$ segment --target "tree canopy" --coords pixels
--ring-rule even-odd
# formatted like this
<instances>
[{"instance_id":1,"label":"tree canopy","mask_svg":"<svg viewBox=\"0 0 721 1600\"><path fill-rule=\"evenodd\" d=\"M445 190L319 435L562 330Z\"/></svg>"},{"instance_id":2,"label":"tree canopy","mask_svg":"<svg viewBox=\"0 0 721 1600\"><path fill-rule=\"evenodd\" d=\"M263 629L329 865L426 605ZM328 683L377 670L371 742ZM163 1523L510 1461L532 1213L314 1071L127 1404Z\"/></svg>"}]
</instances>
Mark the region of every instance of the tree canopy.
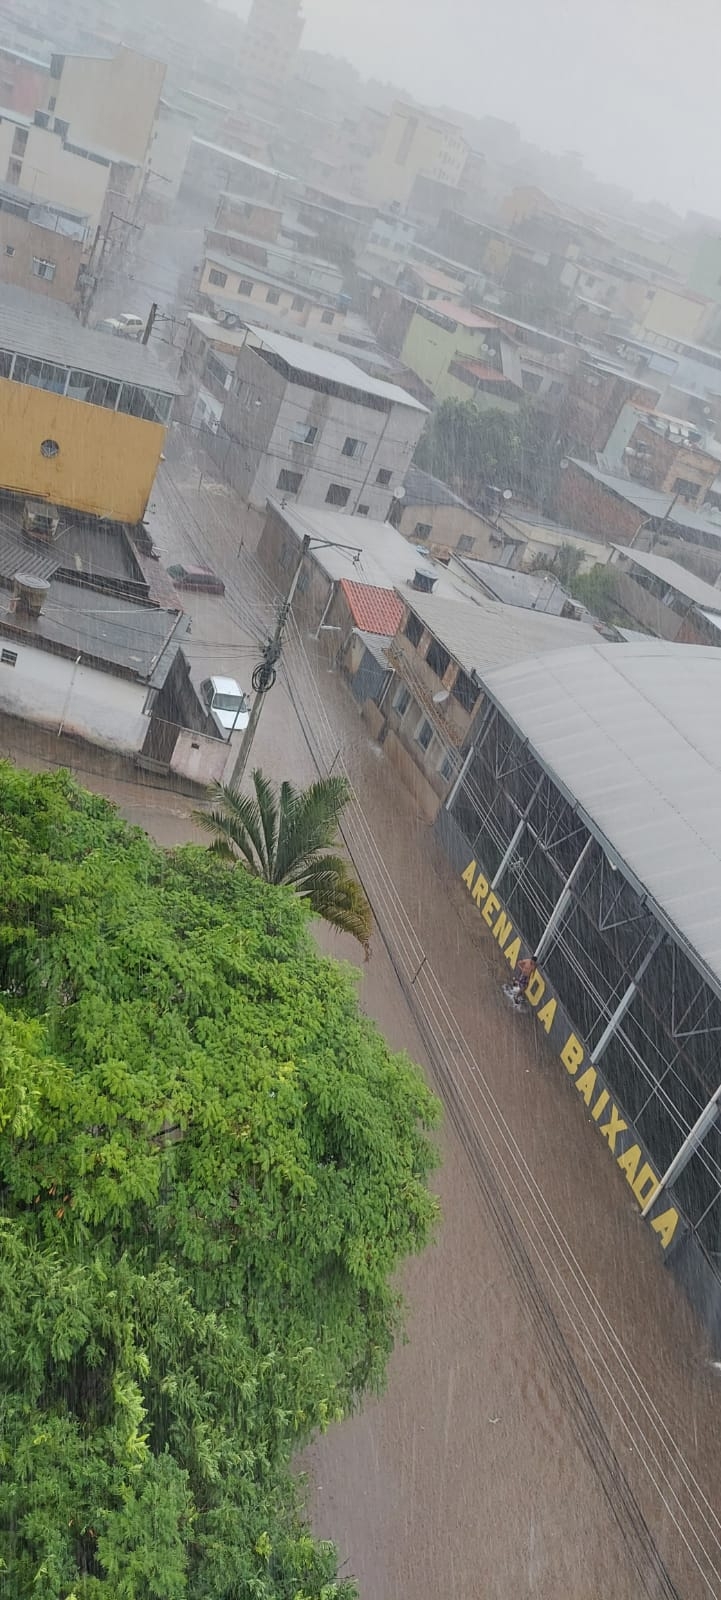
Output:
<instances>
[{"instance_id":1,"label":"tree canopy","mask_svg":"<svg viewBox=\"0 0 721 1600\"><path fill-rule=\"evenodd\" d=\"M408 1059L391 1054L374 1025L360 1014L350 972L318 954L307 931L307 911L292 893L226 867L209 851L187 847L168 856L65 774L33 776L0 767L0 1297L0 1569L18 1600L281 1600L350 1600L355 1587L337 1579L334 1547L313 1541L303 1521L290 1468L294 1451L381 1381L401 1315L391 1275L401 1259L426 1244L436 1212L428 1187L436 1103Z\"/></svg>"},{"instance_id":2,"label":"tree canopy","mask_svg":"<svg viewBox=\"0 0 721 1600\"><path fill-rule=\"evenodd\" d=\"M415 460L418 466L438 477L475 507L498 510L498 502L488 495L489 487L506 490L544 506L552 493L564 445L554 418L530 402L524 402L515 412L479 405L474 401L452 398L442 402L432 414L416 449Z\"/></svg>"}]
</instances>

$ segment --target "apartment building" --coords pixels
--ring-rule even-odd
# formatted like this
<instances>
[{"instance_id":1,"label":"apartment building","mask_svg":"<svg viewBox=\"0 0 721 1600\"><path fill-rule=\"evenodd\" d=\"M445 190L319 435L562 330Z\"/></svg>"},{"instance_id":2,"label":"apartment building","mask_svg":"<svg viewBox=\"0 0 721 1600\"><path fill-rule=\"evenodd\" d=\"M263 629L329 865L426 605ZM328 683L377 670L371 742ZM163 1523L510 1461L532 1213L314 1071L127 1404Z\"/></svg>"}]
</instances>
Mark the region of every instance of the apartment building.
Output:
<instances>
[{"instance_id":1,"label":"apartment building","mask_svg":"<svg viewBox=\"0 0 721 1600\"><path fill-rule=\"evenodd\" d=\"M208 443L215 458L231 482L251 505L264 507L270 495L291 498L299 504L326 505L382 521L391 511L394 488L402 485L427 415L427 409L400 387L372 378L345 357L252 326L238 355L232 387L225 402L218 432Z\"/></svg>"},{"instance_id":2,"label":"apartment building","mask_svg":"<svg viewBox=\"0 0 721 1600\"><path fill-rule=\"evenodd\" d=\"M431 179L453 190L459 188L469 155L469 146L457 126L421 108L396 101L387 120L377 148L368 165L365 185L368 198L381 207L397 206L404 210L409 204L417 179Z\"/></svg>"},{"instance_id":3,"label":"apartment building","mask_svg":"<svg viewBox=\"0 0 721 1600\"><path fill-rule=\"evenodd\" d=\"M91 242L90 218L85 214L62 209L49 202L39 200L10 185L0 182L0 281L63 301L71 306L78 303L82 281L82 274Z\"/></svg>"}]
</instances>

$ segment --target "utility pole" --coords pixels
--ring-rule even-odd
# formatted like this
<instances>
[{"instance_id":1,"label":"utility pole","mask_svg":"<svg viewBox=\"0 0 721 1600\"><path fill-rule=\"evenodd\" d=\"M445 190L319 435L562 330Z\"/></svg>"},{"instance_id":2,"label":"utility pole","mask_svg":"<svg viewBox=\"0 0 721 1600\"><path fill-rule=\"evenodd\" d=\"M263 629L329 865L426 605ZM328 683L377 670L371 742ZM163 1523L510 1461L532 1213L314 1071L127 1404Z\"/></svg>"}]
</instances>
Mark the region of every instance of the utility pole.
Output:
<instances>
[{"instance_id":1,"label":"utility pole","mask_svg":"<svg viewBox=\"0 0 721 1600\"><path fill-rule=\"evenodd\" d=\"M150 310L144 331L142 337L141 343L146 346L149 341L158 311L158 304L154 301L151 305Z\"/></svg>"},{"instance_id":2,"label":"utility pole","mask_svg":"<svg viewBox=\"0 0 721 1600\"><path fill-rule=\"evenodd\" d=\"M245 731L236 763L231 778L231 787L239 789L247 766L265 697L276 681L276 666L281 656L283 637L293 599L295 594L304 560L310 546L310 535L304 535L299 556L288 590L279 610L274 634L265 647L262 660L253 672L252 685L255 695L248 725Z\"/></svg>"}]
</instances>

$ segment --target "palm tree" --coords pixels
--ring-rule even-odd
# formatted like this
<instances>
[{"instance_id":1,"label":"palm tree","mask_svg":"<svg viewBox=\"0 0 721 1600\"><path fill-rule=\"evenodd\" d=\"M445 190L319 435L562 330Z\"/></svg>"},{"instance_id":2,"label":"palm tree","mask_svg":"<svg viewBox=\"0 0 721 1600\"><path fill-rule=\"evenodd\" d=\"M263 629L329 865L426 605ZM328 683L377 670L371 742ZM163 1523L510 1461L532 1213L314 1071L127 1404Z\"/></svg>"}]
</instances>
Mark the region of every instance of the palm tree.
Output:
<instances>
[{"instance_id":1,"label":"palm tree","mask_svg":"<svg viewBox=\"0 0 721 1600\"><path fill-rule=\"evenodd\" d=\"M246 870L272 884L288 886L311 904L314 913L342 932L351 933L362 945L368 960L373 913L361 885L350 876L344 859L327 851L337 842L340 816L350 797L349 785L342 776L323 778L302 791L285 781L277 789L258 768L252 774L255 796L245 795L232 786L217 785L217 806L209 812L196 812L196 820L215 837L210 848L229 859L242 862Z\"/></svg>"}]
</instances>

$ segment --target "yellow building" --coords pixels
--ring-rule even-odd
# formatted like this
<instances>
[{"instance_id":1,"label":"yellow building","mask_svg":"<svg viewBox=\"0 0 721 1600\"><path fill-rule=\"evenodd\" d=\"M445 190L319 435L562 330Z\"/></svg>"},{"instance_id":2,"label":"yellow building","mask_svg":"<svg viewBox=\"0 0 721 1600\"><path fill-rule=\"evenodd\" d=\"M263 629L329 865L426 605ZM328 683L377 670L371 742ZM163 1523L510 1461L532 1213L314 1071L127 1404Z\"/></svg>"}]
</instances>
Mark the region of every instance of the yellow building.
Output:
<instances>
[{"instance_id":1,"label":"yellow building","mask_svg":"<svg viewBox=\"0 0 721 1600\"><path fill-rule=\"evenodd\" d=\"M515 410L522 396L521 370L511 341L503 337L497 325L489 318L468 308L445 301L435 301L417 307L409 325L401 353L401 362L419 377L438 401L453 398L466 400L473 398L478 404Z\"/></svg>"},{"instance_id":2,"label":"yellow building","mask_svg":"<svg viewBox=\"0 0 721 1600\"><path fill-rule=\"evenodd\" d=\"M144 346L82 328L66 305L0 284L0 489L114 521L136 524L143 518L164 444L177 387Z\"/></svg>"},{"instance_id":3,"label":"yellow building","mask_svg":"<svg viewBox=\"0 0 721 1600\"><path fill-rule=\"evenodd\" d=\"M453 188L459 188L469 153L469 146L458 127L418 107L396 101L387 120L380 144L369 163L366 174L366 188L369 199L380 206L397 205L403 208L407 206L417 177L429 178Z\"/></svg>"}]
</instances>

